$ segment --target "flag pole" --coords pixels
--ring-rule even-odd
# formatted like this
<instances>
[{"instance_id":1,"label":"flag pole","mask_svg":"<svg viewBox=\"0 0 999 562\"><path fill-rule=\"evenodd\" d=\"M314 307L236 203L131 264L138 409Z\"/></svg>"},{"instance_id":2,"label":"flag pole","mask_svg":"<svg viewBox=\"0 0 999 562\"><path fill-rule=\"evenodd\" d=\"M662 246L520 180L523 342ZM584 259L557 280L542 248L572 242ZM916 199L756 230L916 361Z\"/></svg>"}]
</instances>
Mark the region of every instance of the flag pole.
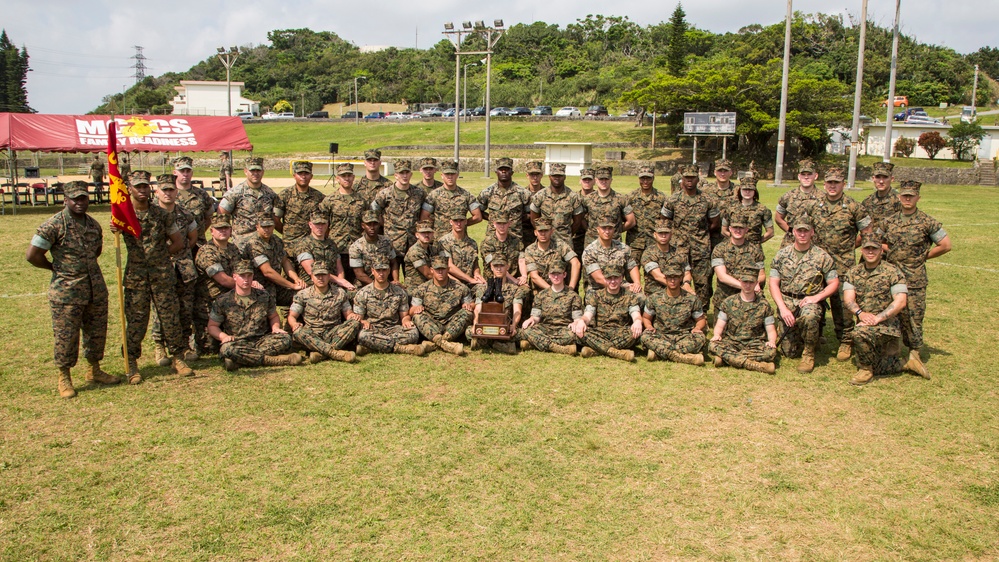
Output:
<instances>
[{"instance_id":1,"label":"flag pole","mask_svg":"<svg viewBox=\"0 0 999 562\"><path fill-rule=\"evenodd\" d=\"M116 263L117 288L120 317L123 355L125 362L125 372L130 375L129 368L129 351L127 347L127 330L124 306L123 277L123 273L121 255L121 232L116 230L114 233L115 237Z\"/></svg>"},{"instance_id":2,"label":"flag pole","mask_svg":"<svg viewBox=\"0 0 999 562\"><path fill-rule=\"evenodd\" d=\"M125 313L121 243L121 231L115 227L116 276L119 310L119 317L121 326L122 348L123 357L125 362L124 369L127 376L131 377L127 333L127 327ZM108 139L108 147L107 151L109 163L108 170L109 180L113 185L115 179L121 180L117 166L118 160L116 126L115 116L112 114ZM112 224L114 224L115 196L112 192L115 186L109 184L109 198L112 204Z\"/></svg>"}]
</instances>

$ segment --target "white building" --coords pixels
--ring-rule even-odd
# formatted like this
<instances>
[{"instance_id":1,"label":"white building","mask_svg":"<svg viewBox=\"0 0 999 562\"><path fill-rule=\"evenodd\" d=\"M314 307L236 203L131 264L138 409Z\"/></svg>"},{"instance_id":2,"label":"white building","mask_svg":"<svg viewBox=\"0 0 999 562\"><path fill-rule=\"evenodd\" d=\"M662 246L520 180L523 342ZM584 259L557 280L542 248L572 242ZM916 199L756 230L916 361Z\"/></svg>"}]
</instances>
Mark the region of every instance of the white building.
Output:
<instances>
[{"instance_id":1,"label":"white building","mask_svg":"<svg viewBox=\"0 0 999 562\"><path fill-rule=\"evenodd\" d=\"M895 142L903 136L918 141L919 136L925 132L936 131L943 137L947 137L951 125L939 124L910 124L894 123L892 129L892 143L893 155ZM994 159L999 157L999 126L982 124L985 135L979 146L977 155L980 160L987 159ZM884 155L885 131L886 127L884 123L868 124L866 131L867 135L865 146L867 154ZM956 159L950 147L942 149L936 156L937 159ZM926 152L917 145L911 157L928 159Z\"/></svg>"},{"instance_id":2,"label":"white building","mask_svg":"<svg viewBox=\"0 0 999 562\"><path fill-rule=\"evenodd\" d=\"M174 115L218 115L225 116L227 112L227 83L216 81L181 81L179 86L174 88L179 92L171 102ZM259 116L259 102L244 98L241 94L244 82L231 82L231 100L232 116L242 112L249 112Z\"/></svg>"}]
</instances>

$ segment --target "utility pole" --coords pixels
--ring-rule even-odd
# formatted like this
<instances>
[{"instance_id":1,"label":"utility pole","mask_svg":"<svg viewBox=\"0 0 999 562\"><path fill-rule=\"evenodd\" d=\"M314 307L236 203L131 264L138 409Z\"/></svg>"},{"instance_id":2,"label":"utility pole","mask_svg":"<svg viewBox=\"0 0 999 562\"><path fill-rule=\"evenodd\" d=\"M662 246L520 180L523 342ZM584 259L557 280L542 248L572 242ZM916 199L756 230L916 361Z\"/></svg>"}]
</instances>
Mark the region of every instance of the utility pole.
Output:
<instances>
[{"instance_id":1,"label":"utility pole","mask_svg":"<svg viewBox=\"0 0 999 562\"><path fill-rule=\"evenodd\" d=\"M977 89L979 70L979 65L975 64L975 71L973 87L972 98L971 102L972 112L972 118L974 118L976 106Z\"/></svg>"},{"instance_id":2,"label":"utility pole","mask_svg":"<svg viewBox=\"0 0 999 562\"><path fill-rule=\"evenodd\" d=\"M863 84L863 75L866 35L867 12L868 0L862 0L862 5L860 23L860 34L858 48L858 56L855 91L854 107L851 140L850 157L848 173L848 188L853 189L855 184L857 159L860 141L859 136L860 109ZM893 100L889 100L889 104L893 106Z\"/></svg>"},{"instance_id":3,"label":"utility pole","mask_svg":"<svg viewBox=\"0 0 999 562\"><path fill-rule=\"evenodd\" d=\"M792 0L787 0L787 5L785 29L785 36L781 96L779 115L779 124L775 170L775 186L780 187L782 183L784 157L786 137L786 116L788 100L789 80L789 68L792 14Z\"/></svg>"},{"instance_id":4,"label":"utility pole","mask_svg":"<svg viewBox=\"0 0 999 562\"><path fill-rule=\"evenodd\" d=\"M896 8L893 32L892 54L891 58L889 90L887 98L887 110L883 162L890 162L892 151L892 130L894 118L894 100L896 83L897 61L899 38L900 8L900 0L896 0Z\"/></svg>"}]
</instances>

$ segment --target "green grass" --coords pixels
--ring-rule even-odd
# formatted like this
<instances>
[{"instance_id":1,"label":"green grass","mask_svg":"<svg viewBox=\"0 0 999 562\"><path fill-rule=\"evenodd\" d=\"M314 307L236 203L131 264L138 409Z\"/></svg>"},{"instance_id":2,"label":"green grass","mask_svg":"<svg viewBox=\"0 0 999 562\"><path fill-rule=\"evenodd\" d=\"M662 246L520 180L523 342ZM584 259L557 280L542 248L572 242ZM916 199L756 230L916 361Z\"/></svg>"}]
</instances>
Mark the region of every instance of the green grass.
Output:
<instances>
[{"instance_id":1,"label":"green grass","mask_svg":"<svg viewBox=\"0 0 999 562\"><path fill-rule=\"evenodd\" d=\"M30 209L0 219L0 425L0 559L5 560L356 560L632 560L687 559L901 560L994 559L999 556L999 427L995 361L999 257L994 246L999 191L975 187L925 185L922 207L945 223L955 251L931 263L926 331L932 382L901 374L856 389L847 383L855 368L833 360L835 340L823 348L815 373L802 376L785 360L774 377L726 368L575 358L528 352L512 357L473 352L467 357L366 356L356 365L336 364L224 372L214 360L198 361L196 379L181 379L152 364L149 344L140 365L147 380L138 387L85 388L79 366L74 372L81 395L70 401L57 398L46 296L48 276L22 260L33 229L55 209ZM120 374L118 308L113 302L106 367ZM114 239L107 238L102 264L114 296ZM478 192L487 182L471 173L462 183ZM781 190L763 188L763 201L772 208ZM638 182L623 176L614 185L625 192ZM105 206L94 213L104 225L110 219ZM778 245L766 244L768 260Z\"/></svg>"}]
</instances>

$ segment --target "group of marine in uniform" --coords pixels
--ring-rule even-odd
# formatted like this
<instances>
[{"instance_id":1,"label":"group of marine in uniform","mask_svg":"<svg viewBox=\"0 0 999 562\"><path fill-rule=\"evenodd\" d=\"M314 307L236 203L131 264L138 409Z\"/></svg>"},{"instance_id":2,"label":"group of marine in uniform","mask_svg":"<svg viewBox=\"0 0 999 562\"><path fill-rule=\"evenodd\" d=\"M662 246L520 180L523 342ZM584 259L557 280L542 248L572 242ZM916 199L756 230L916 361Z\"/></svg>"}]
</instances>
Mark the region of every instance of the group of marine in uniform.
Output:
<instances>
[{"instance_id":1,"label":"group of marine in uniform","mask_svg":"<svg viewBox=\"0 0 999 562\"><path fill-rule=\"evenodd\" d=\"M294 185L279 193L265 185L262 158L245 159L245 180L227 191L219 202L191 183L193 167L190 157L176 158L172 175L133 171L126 180L142 231L140 239L125 235L128 257L124 280L129 384L140 384L139 358L151 318L155 360L180 375L194 375L188 362L216 353L227 370L263 365L294 365L331 360L353 362L368 352L423 355L435 349L461 356L467 347L511 354L527 350L635 361L635 347L643 346L649 360L704 365L707 350L716 365L773 373L777 354L799 359L798 372L812 372L827 310L831 308L840 362L856 357L855 385L905 370L930 378L920 355L927 280L925 261L951 250L943 225L918 209L920 182L904 181L894 190L891 163L874 164L875 192L860 203L844 193L844 169L828 167L818 187L818 169L810 159L798 162L798 185L781 196L775 214L760 203L755 173L734 181L731 161L716 161L712 181L702 180L698 166L682 166L668 195L654 187L654 167L639 167L639 188L625 195L612 189L612 166L581 169L579 190L566 187L566 165L550 162L546 187L543 162L527 162L527 186L516 184L511 158L495 160L496 181L476 196L458 185L458 162L419 159L420 180L414 181L411 160L395 159L393 179L380 175L381 151L367 150L360 178L349 163L335 167L336 190L327 196L312 186L312 163L293 161ZM123 380L102 370L109 298L99 264L103 238L101 226L89 215L86 183L70 182L64 186L65 208L39 227L27 250L28 262L53 271L50 293L60 396L75 396L70 370L77 362L80 344L89 363L86 381L113 385ZM501 302L513 326L509 341L475 338L472 329L485 302ZM767 276L762 244L774 236L774 222L786 233ZM468 226L487 221L481 244L467 235ZM707 339L709 306L714 308L713 332ZM900 342L910 350L903 362Z\"/></svg>"}]
</instances>

